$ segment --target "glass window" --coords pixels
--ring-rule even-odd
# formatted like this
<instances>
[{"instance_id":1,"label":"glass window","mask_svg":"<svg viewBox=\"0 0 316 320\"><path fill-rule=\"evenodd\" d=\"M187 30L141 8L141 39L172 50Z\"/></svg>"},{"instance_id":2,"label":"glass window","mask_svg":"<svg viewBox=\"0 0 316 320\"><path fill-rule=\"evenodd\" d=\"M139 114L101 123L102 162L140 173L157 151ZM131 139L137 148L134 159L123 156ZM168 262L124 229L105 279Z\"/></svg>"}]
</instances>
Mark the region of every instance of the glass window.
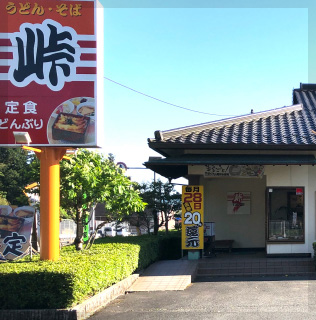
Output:
<instances>
[{"instance_id":1,"label":"glass window","mask_svg":"<svg viewBox=\"0 0 316 320\"><path fill-rule=\"evenodd\" d=\"M268 225L267 235L268 241L288 241L293 242L297 241L300 242L304 241L304 188L302 187L274 188L269 186L268 191L268 212L267 227Z\"/></svg>"}]
</instances>

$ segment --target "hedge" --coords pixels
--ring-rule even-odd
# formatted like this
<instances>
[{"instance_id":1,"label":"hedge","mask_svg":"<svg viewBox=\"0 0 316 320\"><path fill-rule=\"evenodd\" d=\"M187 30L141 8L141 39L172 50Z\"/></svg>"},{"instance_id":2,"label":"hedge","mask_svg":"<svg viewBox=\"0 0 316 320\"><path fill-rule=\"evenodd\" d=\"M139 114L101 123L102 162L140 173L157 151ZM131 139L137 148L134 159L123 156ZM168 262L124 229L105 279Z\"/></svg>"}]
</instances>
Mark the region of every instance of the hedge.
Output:
<instances>
[{"instance_id":1,"label":"hedge","mask_svg":"<svg viewBox=\"0 0 316 320\"><path fill-rule=\"evenodd\" d=\"M62 248L59 261L41 261L38 256L33 256L32 260L28 257L18 261L2 263L0 265L0 289L1 309L60 309L73 307L87 298L122 280L136 271L146 267L155 261L168 258L178 258L180 251L172 257L172 248L179 248L180 238L176 235L167 237L155 236L127 237L102 238L97 240L91 249L77 252L73 246ZM177 241L177 245L172 244Z\"/></svg>"}]
</instances>

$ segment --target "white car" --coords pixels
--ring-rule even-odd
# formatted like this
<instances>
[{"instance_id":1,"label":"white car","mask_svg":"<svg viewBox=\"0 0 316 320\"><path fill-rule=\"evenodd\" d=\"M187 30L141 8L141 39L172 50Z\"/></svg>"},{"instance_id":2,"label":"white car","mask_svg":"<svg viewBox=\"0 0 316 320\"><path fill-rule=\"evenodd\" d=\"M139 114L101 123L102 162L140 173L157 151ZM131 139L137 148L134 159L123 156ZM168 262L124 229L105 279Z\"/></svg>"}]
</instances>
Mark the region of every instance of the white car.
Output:
<instances>
[{"instance_id":1,"label":"white car","mask_svg":"<svg viewBox=\"0 0 316 320\"><path fill-rule=\"evenodd\" d=\"M116 236L116 229L115 231L114 227L106 227L102 230L104 230L103 232L104 236L108 236L112 237Z\"/></svg>"},{"instance_id":2,"label":"white car","mask_svg":"<svg viewBox=\"0 0 316 320\"><path fill-rule=\"evenodd\" d=\"M125 228L118 228L116 231L116 235L121 236L129 236L130 234L130 232Z\"/></svg>"}]
</instances>

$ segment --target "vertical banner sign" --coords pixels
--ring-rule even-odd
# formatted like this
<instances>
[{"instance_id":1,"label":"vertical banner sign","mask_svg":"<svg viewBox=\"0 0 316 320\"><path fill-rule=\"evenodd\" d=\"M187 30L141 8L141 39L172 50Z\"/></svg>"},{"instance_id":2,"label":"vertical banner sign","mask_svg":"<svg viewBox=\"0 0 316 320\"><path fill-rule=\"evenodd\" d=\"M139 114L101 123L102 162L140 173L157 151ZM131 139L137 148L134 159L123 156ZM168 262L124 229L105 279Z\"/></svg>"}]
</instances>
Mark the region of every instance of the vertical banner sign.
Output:
<instances>
[{"instance_id":1,"label":"vertical banner sign","mask_svg":"<svg viewBox=\"0 0 316 320\"><path fill-rule=\"evenodd\" d=\"M81 1L57 0L0 0L0 145L14 146L16 132L27 132L32 140L32 145L43 146L97 146L96 128L97 112L96 104L97 78L96 1L92 0ZM102 20L98 23L102 27Z\"/></svg>"},{"instance_id":2,"label":"vertical banner sign","mask_svg":"<svg viewBox=\"0 0 316 320\"><path fill-rule=\"evenodd\" d=\"M182 250L203 249L204 247L204 199L203 186L197 185L189 186L183 186L182 189Z\"/></svg>"},{"instance_id":3,"label":"vertical banner sign","mask_svg":"<svg viewBox=\"0 0 316 320\"><path fill-rule=\"evenodd\" d=\"M32 230L35 211L34 207L26 206L13 209L12 207L4 205L0 205L0 260L14 260L18 258L23 257L25 253L27 253L31 245L31 236Z\"/></svg>"}]
</instances>

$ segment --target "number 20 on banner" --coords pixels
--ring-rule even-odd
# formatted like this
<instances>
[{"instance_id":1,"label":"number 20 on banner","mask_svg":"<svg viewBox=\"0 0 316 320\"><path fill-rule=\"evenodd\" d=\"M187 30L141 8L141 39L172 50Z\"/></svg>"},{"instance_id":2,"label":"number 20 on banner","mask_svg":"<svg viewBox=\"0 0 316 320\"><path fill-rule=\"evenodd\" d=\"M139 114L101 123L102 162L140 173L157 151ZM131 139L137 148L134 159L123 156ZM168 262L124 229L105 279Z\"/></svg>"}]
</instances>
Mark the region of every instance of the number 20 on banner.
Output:
<instances>
[{"instance_id":1,"label":"number 20 on banner","mask_svg":"<svg viewBox=\"0 0 316 320\"><path fill-rule=\"evenodd\" d=\"M204 241L204 228L203 224L204 220L204 205L203 186L195 185L197 186L192 186L183 186L182 191L182 249L188 250L193 249L203 249Z\"/></svg>"}]
</instances>

